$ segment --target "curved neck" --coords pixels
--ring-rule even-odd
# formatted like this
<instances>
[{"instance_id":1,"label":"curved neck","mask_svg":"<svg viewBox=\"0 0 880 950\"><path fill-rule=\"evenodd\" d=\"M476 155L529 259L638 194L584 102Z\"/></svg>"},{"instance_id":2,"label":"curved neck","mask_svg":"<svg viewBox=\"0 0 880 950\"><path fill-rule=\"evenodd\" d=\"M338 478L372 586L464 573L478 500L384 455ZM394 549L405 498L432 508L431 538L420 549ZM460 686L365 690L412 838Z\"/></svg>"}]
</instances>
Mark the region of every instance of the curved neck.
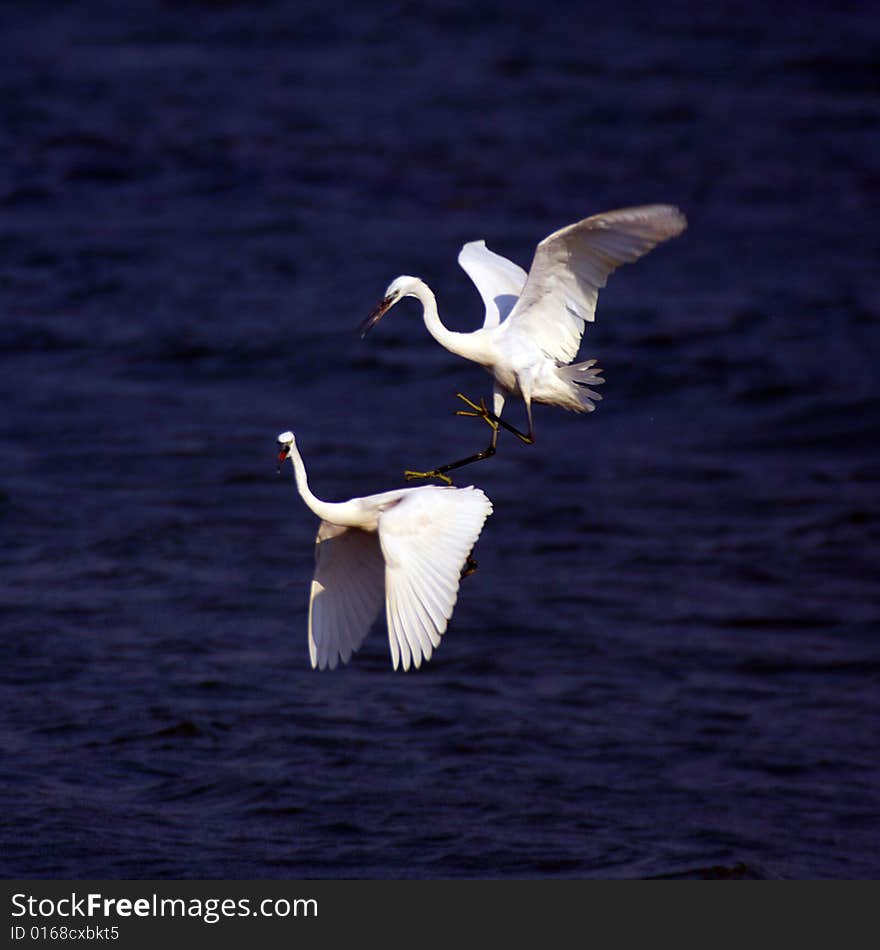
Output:
<instances>
[{"instance_id":1,"label":"curved neck","mask_svg":"<svg viewBox=\"0 0 880 950\"><path fill-rule=\"evenodd\" d=\"M436 298L433 291L421 280L409 294L417 298L423 307L423 321L428 331L435 340L448 350L459 355L467 357L469 353L468 340L470 334L451 331L440 321Z\"/></svg>"},{"instance_id":2,"label":"curved neck","mask_svg":"<svg viewBox=\"0 0 880 950\"><path fill-rule=\"evenodd\" d=\"M318 499L310 490L304 463L295 443L290 449L290 458L293 464L297 489L304 502L311 511L323 520L332 520L334 505Z\"/></svg>"}]
</instances>

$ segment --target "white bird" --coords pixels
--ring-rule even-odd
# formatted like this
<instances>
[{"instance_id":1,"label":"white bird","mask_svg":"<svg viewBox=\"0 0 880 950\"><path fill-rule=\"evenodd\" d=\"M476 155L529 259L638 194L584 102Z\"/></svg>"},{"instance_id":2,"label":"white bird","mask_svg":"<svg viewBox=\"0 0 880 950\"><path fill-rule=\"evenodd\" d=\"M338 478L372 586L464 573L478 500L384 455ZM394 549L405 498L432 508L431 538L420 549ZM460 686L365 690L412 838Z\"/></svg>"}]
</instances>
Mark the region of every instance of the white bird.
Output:
<instances>
[{"instance_id":1,"label":"white bird","mask_svg":"<svg viewBox=\"0 0 880 950\"><path fill-rule=\"evenodd\" d=\"M414 296L422 305L425 326L434 339L451 352L482 365L494 378L492 412L481 398L479 405L457 393L470 408L457 414L482 418L492 429L491 441L486 450L428 472L406 472L407 478L438 477L451 483L446 471L494 455L500 425L530 445L534 440L531 402L548 403L576 412L592 411L601 395L588 387L603 383L595 358L569 366L578 351L586 322L594 321L599 288L604 288L608 277L620 264L637 260L661 242L678 235L686 228L686 218L677 207L666 205L650 205L610 211L589 217L549 234L537 246L528 275L514 263L488 249L482 239L464 244L457 260L477 287L486 308L483 327L471 332L452 332L440 321L435 295L419 277L399 276L388 287L384 297L362 325L362 337L401 299ZM523 398L527 415L529 432L523 433L499 418L508 396Z\"/></svg>"},{"instance_id":2,"label":"white bird","mask_svg":"<svg viewBox=\"0 0 880 950\"><path fill-rule=\"evenodd\" d=\"M489 498L479 489L429 485L395 490L336 503L321 501L310 490L304 465L291 430L279 434L279 466L289 456L292 460L297 488L307 507L322 520L316 537L316 567L310 590L308 636L311 667L335 668L340 660L345 664L362 644L384 601L393 667L407 669L431 658L433 648L438 647L456 603L460 579L477 567L469 555L493 509Z\"/></svg>"}]
</instances>

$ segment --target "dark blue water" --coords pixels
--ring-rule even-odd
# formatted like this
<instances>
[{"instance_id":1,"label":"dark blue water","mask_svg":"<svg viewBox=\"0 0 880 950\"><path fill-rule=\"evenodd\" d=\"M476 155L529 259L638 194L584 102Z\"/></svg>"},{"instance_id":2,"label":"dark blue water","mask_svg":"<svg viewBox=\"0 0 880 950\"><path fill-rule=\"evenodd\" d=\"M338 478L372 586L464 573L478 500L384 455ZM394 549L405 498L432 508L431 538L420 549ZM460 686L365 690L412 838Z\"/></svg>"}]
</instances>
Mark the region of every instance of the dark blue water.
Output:
<instances>
[{"instance_id":1,"label":"dark blue water","mask_svg":"<svg viewBox=\"0 0 880 950\"><path fill-rule=\"evenodd\" d=\"M867 5L800 6L796 17L770 5L636 4L390 3L354 10L323 3L103 3L7 5L0 14L0 610L0 827L0 869L6 877L876 877L880 872L880 237L880 21ZM454 416L456 390L487 395L488 378L429 339L414 304L401 305L362 343L355 329L397 273L421 274L436 290L443 318L456 330L478 326L482 306L455 258L462 242L477 238L526 266L540 237L589 213L653 200L680 204L690 219L686 234L614 275L581 352L599 358L608 378L600 410L586 418L538 406L534 448L502 436L498 457L462 472L495 502L443 645L419 672L392 673L383 624L346 669L320 675L308 667L306 616L315 522L274 462L276 433L295 429L317 494L335 500L401 485L403 468L437 465L483 447L486 427Z\"/></svg>"}]
</instances>

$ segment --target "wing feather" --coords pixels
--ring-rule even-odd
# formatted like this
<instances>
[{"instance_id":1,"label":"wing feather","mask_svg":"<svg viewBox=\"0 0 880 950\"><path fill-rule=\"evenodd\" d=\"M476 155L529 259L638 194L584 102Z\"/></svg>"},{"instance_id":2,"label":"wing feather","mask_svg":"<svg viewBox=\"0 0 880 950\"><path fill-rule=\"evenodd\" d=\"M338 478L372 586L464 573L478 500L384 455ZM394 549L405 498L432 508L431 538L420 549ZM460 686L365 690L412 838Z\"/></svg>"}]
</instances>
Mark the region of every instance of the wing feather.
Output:
<instances>
[{"instance_id":1,"label":"wing feather","mask_svg":"<svg viewBox=\"0 0 880 950\"><path fill-rule=\"evenodd\" d=\"M483 301L485 308L484 327L494 327L507 317L514 306L526 282L527 273L515 263L488 249L483 240L466 243L459 253L458 262L474 283Z\"/></svg>"},{"instance_id":2,"label":"wing feather","mask_svg":"<svg viewBox=\"0 0 880 950\"><path fill-rule=\"evenodd\" d=\"M396 612L396 601L391 593L386 590L386 621L388 629L389 645L392 658L392 663L393 669L397 669L400 663L401 657L401 646L398 638ZM408 659L404 668L408 668Z\"/></svg>"},{"instance_id":3,"label":"wing feather","mask_svg":"<svg viewBox=\"0 0 880 950\"><path fill-rule=\"evenodd\" d=\"M418 591L421 603L427 616L429 636L434 647L439 646L440 635L437 631L442 627L445 616L445 605L456 596L455 591L450 588L444 589L437 584L435 573L426 568L418 559L414 558L409 563L409 571L414 589Z\"/></svg>"},{"instance_id":4,"label":"wing feather","mask_svg":"<svg viewBox=\"0 0 880 950\"><path fill-rule=\"evenodd\" d=\"M384 590L384 562L378 539L375 534L322 522L317 533L315 550L316 568L310 591L309 622L309 651L312 666L322 669L336 667L341 659L344 664L359 649L381 607Z\"/></svg>"},{"instance_id":5,"label":"wing feather","mask_svg":"<svg viewBox=\"0 0 880 950\"><path fill-rule=\"evenodd\" d=\"M399 661L405 671L409 669L411 658L409 644L404 632L405 622L400 610L397 592L389 589L386 592L386 613L393 666L396 670L398 666L398 655Z\"/></svg>"},{"instance_id":6,"label":"wing feather","mask_svg":"<svg viewBox=\"0 0 880 950\"><path fill-rule=\"evenodd\" d=\"M482 491L473 487L459 488L424 486L409 493L380 515L378 533L385 564L386 610L393 666L397 668L398 660L406 671L411 661L416 667L429 659L446 629L457 599L461 571L492 509L492 504Z\"/></svg>"},{"instance_id":7,"label":"wing feather","mask_svg":"<svg viewBox=\"0 0 880 950\"><path fill-rule=\"evenodd\" d=\"M414 571L410 571L406 581L407 592L405 600L411 609L411 615L418 641L425 659L430 659L432 648L438 646L440 641L436 629L437 618L432 613L422 592L416 583Z\"/></svg>"},{"instance_id":8,"label":"wing feather","mask_svg":"<svg viewBox=\"0 0 880 950\"><path fill-rule=\"evenodd\" d=\"M433 650L432 637L433 623L426 617L418 591L414 590L411 583L406 582L401 585L397 598L399 611L402 615L402 633L408 639L413 665L417 668L421 665L422 659L429 660Z\"/></svg>"},{"instance_id":9,"label":"wing feather","mask_svg":"<svg viewBox=\"0 0 880 950\"><path fill-rule=\"evenodd\" d=\"M508 324L524 330L538 343L549 358L568 364L577 354L586 321L594 321L599 289L604 288L610 274L621 264L639 259L658 244L680 234L686 227L686 218L677 207L666 205L648 205L607 212L592 216L556 231L538 244L526 282L518 301L509 315Z\"/></svg>"}]
</instances>

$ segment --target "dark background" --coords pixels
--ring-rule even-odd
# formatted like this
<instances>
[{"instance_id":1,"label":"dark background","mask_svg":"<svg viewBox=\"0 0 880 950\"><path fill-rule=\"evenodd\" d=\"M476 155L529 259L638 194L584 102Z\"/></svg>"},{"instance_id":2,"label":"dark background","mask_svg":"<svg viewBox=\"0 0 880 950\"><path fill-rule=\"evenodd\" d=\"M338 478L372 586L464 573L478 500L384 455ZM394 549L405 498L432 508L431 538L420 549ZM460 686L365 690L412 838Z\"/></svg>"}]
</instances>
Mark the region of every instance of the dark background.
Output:
<instances>
[{"instance_id":1,"label":"dark background","mask_svg":"<svg viewBox=\"0 0 880 950\"><path fill-rule=\"evenodd\" d=\"M0 590L0 869L6 877L124 878L445 877L876 877L880 872L880 735L878 370L880 123L880 22L868 5L566 3L101 3L5 5L0 13ZM534 448L502 436L498 457L462 472L495 502L443 645L419 672L392 673L383 622L347 668L319 675L307 666L306 616L315 522L274 462L276 433L295 429L317 494L331 501L402 485L402 469L436 465L484 446L484 426L454 416L456 390L487 395L489 378L431 341L412 302L400 306L362 343L355 328L400 272L427 279L451 328L476 328L482 305L455 258L462 242L478 238L527 267L536 241L558 227L605 209L653 201L677 203L690 218L686 234L612 277L580 353L599 358L608 378L600 410L586 418L538 406Z\"/></svg>"}]
</instances>

